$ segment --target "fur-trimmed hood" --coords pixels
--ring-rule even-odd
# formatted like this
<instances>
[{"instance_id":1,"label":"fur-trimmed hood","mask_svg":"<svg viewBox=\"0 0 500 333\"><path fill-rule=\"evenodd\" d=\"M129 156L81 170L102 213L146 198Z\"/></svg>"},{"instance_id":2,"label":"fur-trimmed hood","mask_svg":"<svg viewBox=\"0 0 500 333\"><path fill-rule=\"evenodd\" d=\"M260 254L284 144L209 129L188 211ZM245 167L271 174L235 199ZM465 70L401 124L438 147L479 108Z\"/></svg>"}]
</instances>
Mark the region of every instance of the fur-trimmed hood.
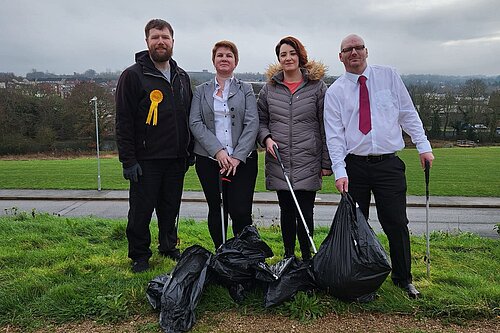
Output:
<instances>
[{"instance_id":1,"label":"fur-trimmed hood","mask_svg":"<svg viewBox=\"0 0 500 333\"><path fill-rule=\"evenodd\" d=\"M318 61L311 60L303 67L301 67L304 76L309 80L321 80L324 76L327 70L327 66L322 63ZM273 77L281 72L281 76L278 80L283 80L282 67L280 63L276 63L269 65L269 66L265 74L267 78L268 83L275 84Z\"/></svg>"}]
</instances>

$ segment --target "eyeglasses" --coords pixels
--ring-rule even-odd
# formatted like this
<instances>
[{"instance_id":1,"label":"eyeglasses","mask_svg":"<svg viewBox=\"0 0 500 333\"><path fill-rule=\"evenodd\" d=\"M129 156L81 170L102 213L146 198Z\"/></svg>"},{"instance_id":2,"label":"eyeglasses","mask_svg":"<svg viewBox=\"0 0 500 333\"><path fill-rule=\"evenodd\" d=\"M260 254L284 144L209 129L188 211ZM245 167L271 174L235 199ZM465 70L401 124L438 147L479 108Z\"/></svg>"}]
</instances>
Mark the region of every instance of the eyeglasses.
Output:
<instances>
[{"instance_id":1,"label":"eyeglasses","mask_svg":"<svg viewBox=\"0 0 500 333\"><path fill-rule=\"evenodd\" d=\"M340 51L343 53L349 53L353 51L353 50L360 51L365 49L365 45L359 45L357 46L356 46L344 48Z\"/></svg>"}]
</instances>

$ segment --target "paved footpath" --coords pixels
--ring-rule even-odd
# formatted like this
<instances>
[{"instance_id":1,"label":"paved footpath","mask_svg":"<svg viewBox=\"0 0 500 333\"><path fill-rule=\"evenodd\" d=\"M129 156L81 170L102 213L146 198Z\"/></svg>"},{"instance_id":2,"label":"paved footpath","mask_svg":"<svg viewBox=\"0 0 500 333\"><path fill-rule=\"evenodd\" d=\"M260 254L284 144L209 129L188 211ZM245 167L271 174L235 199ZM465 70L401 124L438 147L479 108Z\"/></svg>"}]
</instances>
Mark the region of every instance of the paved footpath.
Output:
<instances>
[{"instance_id":1,"label":"paved footpath","mask_svg":"<svg viewBox=\"0 0 500 333\"><path fill-rule=\"evenodd\" d=\"M22 211L30 211L34 209L39 212L46 212L61 216L85 216L89 215L112 218L126 218L128 209L128 191L90 190L12 190L0 189L0 209L6 214L14 207ZM500 223L500 198L486 197L447 197L430 195L429 223L431 230L437 230L453 232L458 231L474 232L482 236L497 238L498 234L494 229L495 224ZM262 225L279 224L279 210L276 193L272 192L255 192L253 209L254 223ZM207 212L207 206L202 192L190 191L184 191L180 214L182 218L191 218L197 220L206 220ZM426 198L421 196L407 196L409 221L412 234L425 234L426 216ZM315 214L315 224L319 226L329 226L331 222L340 198L340 194L318 194L316 199ZM381 228L377 218L376 210L373 206L370 210L370 223L376 232L380 232Z\"/></svg>"},{"instance_id":2,"label":"paved footpath","mask_svg":"<svg viewBox=\"0 0 500 333\"><path fill-rule=\"evenodd\" d=\"M0 200L112 200L128 200L128 191L124 190L46 190L12 189L0 189ZM431 195L429 201L431 207L481 208L500 208L500 198L492 197L456 197L434 196ZM254 203L267 204L277 204L277 197L275 192L257 192L254 196ZM337 205L340 199L340 194L324 194L318 193L316 200L316 205ZM206 202L202 192L194 191L185 191L182 198L183 202ZM425 207L427 199L423 196L407 196L408 207Z\"/></svg>"}]
</instances>

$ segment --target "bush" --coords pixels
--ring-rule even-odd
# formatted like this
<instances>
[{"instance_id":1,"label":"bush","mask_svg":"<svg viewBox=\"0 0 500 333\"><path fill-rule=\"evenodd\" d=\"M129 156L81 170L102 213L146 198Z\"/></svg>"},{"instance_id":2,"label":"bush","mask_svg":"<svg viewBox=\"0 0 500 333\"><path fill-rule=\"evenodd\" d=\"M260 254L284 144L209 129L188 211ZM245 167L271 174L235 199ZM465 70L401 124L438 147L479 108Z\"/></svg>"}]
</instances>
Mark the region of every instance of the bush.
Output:
<instances>
[{"instance_id":1,"label":"bush","mask_svg":"<svg viewBox=\"0 0 500 333\"><path fill-rule=\"evenodd\" d=\"M2 138L2 143L0 146L0 155L13 154L20 154L25 153L32 152L34 142L31 138L26 137L19 133L9 133Z\"/></svg>"},{"instance_id":2,"label":"bush","mask_svg":"<svg viewBox=\"0 0 500 333\"><path fill-rule=\"evenodd\" d=\"M51 150L53 147L54 143L56 139L56 135L55 131L51 128L47 126L43 126L39 128L35 137L36 142L39 144L42 151Z\"/></svg>"}]
</instances>

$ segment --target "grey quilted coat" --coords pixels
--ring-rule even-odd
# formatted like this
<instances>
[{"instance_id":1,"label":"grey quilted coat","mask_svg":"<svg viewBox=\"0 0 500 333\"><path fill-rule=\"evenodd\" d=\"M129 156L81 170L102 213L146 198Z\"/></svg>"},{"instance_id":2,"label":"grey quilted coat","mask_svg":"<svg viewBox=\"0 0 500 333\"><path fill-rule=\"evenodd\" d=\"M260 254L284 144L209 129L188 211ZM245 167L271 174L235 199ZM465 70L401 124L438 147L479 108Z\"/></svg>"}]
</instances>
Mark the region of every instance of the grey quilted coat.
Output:
<instances>
[{"instance_id":1,"label":"grey quilted coat","mask_svg":"<svg viewBox=\"0 0 500 333\"><path fill-rule=\"evenodd\" d=\"M280 65L271 65L267 71L269 80L261 90L257 100L259 116L259 131L257 139L265 148L264 140L270 136L278 145L280 154L294 190L316 191L321 189L322 183L321 169L331 169L331 164L326 143L323 118L323 106L326 84L321 80L325 72L325 67L321 63L310 61L307 65L307 69L302 68L303 82L293 95L283 83L283 72ZM266 152L265 163L266 187L269 190L288 190L281 168L272 155Z\"/></svg>"}]
</instances>

